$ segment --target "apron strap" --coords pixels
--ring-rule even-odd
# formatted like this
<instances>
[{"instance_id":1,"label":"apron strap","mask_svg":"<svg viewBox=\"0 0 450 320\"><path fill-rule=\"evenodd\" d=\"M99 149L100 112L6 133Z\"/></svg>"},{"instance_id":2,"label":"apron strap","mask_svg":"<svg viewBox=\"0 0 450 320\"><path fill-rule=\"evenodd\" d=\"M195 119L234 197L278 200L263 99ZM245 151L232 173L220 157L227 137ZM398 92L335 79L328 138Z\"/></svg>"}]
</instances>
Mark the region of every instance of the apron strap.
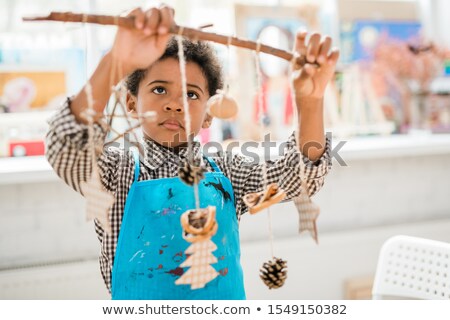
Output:
<instances>
[{"instance_id":1,"label":"apron strap","mask_svg":"<svg viewBox=\"0 0 450 320\"><path fill-rule=\"evenodd\" d=\"M204 156L204 157L208 162L211 166L215 172L221 172L220 168L218 166L212 158Z\"/></svg>"},{"instance_id":2,"label":"apron strap","mask_svg":"<svg viewBox=\"0 0 450 320\"><path fill-rule=\"evenodd\" d=\"M132 147L133 157L134 155L135 169L134 182L138 181L138 179L140 171L140 167L139 152L137 149L133 148Z\"/></svg>"}]
</instances>

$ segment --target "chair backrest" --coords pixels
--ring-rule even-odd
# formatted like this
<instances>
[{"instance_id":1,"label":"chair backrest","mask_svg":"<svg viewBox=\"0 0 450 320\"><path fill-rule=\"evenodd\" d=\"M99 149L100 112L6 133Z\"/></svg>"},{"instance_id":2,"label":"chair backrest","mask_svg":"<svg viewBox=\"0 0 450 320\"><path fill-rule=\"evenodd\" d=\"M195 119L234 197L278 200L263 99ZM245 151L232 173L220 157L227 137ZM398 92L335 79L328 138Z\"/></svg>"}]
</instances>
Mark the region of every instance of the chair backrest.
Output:
<instances>
[{"instance_id":1,"label":"chair backrest","mask_svg":"<svg viewBox=\"0 0 450 320\"><path fill-rule=\"evenodd\" d=\"M425 239L407 236L394 236L386 241L383 245L380 252L372 293L373 299L393 298L402 299L450 299L450 244L448 243Z\"/></svg>"}]
</instances>

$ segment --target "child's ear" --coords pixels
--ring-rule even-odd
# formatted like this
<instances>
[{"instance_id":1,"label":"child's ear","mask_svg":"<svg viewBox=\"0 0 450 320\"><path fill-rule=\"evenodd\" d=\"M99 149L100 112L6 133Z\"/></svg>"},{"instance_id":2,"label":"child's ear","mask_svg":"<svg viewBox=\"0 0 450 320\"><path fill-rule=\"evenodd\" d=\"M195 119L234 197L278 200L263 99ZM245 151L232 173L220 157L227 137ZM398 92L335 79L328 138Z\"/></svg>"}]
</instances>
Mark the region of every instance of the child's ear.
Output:
<instances>
[{"instance_id":1,"label":"child's ear","mask_svg":"<svg viewBox=\"0 0 450 320\"><path fill-rule=\"evenodd\" d=\"M138 111L136 110L137 102L136 97L128 92L127 91L126 103L127 111L132 113L136 113Z\"/></svg>"},{"instance_id":2,"label":"child's ear","mask_svg":"<svg viewBox=\"0 0 450 320\"><path fill-rule=\"evenodd\" d=\"M202 125L202 128L205 129L209 128L211 126L213 118L209 113L206 113L206 115Z\"/></svg>"}]
</instances>

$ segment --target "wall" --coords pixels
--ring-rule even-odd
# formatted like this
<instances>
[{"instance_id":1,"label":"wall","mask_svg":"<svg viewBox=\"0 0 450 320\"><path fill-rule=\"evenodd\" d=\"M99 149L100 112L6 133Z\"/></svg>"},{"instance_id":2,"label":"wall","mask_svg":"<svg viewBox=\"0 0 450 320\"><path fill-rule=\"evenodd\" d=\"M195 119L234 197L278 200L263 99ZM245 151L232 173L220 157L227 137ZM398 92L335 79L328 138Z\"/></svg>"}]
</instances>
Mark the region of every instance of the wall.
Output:
<instances>
[{"instance_id":1,"label":"wall","mask_svg":"<svg viewBox=\"0 0 450 320\"><path fill-rule=\"evenodd\" d=\"M373 275L380 246L389 237L396 234L410 234L450 242L450 198L447 193L450 188L450 144L447 136L436 136L429 140L419 137L407 138L369 139L350 141L340 154L347 163L346 167L335 164L323 188L314 200L322 207L318 222L320 246L317 246L307 234L298 235L297 214L292 203L285 203L271 208L274 235L275 255L288 259L289 277L285 287L277 291L266 290L258 277L258 269L270 256L270 248L268 240L268 222L266 213L243 217L241 221L242 257L248 298L259 299L342 299L344 282L353 277ZM92 224L84 222L84 202L82 198L54 177L50 170L47 177L39 175L44 182L27 183L21 175L15 184L0 162L0 298L43 298L64 299L103 298L107 295L102 283L97 261L98 245Z\"/></svg>"},{"instance_id":2,"label":"wall","mask_svg":"<svg viewBox=\"0 0 450 320\"><path fill-rule=\"evenodd\" d=\"M80 260L88 258L97 258L98 247L93 225L86 222L83 214L84 210L84 199L60 181L54 182L5 185L0 186L1 203L0 218L0 270L14 266L24 266L44 263Z\"/></svg>"}]
</instances>

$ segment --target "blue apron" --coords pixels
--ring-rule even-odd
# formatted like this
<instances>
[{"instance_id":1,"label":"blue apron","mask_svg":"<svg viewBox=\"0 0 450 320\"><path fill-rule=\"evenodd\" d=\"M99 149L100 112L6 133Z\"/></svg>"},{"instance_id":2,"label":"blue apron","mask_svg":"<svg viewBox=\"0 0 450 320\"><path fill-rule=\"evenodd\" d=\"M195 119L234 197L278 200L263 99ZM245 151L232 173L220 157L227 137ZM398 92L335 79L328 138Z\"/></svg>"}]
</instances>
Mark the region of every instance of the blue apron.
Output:
<instances>
[{"instance_id":1,"label":"blue apron","mask_svg":"<svg viewBox=\"0 0 450 320\"><path fill-rule=\"evenodd\" d=\"M206 158L213 168L215 172L207 172L204 179L199 183L200 207L215 206L218 231L212 238L218 249L213 253L219 262L211 265L220 274L215 279L206 284L204 288L191 290L190 285L176 285L175 281L190 267L182 268L178 266L187 258L184 252L191 244L183 239L180 217L187 210L195 208L194 191L193 187L184 184L178 177L138 181L140 167L139 154L135 151L135 176L127 197L112 270L112 299L157 299L161 300L184 299L206 300L211 299L245 299L242 270L240 262L239 230L234 203L234 195L231 183L224 175L212 159Z\"/></svg>"}]
</instances>

